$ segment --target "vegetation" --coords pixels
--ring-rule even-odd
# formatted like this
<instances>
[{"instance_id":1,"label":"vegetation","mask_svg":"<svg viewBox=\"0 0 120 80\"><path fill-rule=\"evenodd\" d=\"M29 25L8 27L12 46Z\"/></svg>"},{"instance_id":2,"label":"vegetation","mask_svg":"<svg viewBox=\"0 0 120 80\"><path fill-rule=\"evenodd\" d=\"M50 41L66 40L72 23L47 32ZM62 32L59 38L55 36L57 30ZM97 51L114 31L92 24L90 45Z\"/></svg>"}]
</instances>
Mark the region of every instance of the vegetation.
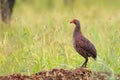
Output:
<instances>
[{"instance_id":1,"label":"vegetation","mask_svg":"<svg viewBox=\"0 0 120 80\"><path fill-rule=\"evenodd\" d=\"M21 1L23 0L18 0L15 5L14 10L12 17L11 25L7 25L3 23L0 23L0 75L5 75L15 73L30 74L43 70L48 70L53 68L57 68L72 69L78 67L80 67L84 61L84 57L83 59L74 49L72 45L72 36L74 28L74 25L70 24L69 22L74 18L76 18L80 20L83 34L90 40L93 42L96 47L98 53L97 60L98 61L95 61L91 58L88 64L88 68L94 71L108 71L114 73L120 74L120 48L119 50L120 44L120 10L119 11L120 4L119 6L120 1L118 0L113 1L111 0L100 0L96 1L92 0L87 1L83 0L76 0L73 4L65 5L63 1L64 0L50 0L53 2L49 2L49 0L29 0Z\"/></svg>"}]
</instances>

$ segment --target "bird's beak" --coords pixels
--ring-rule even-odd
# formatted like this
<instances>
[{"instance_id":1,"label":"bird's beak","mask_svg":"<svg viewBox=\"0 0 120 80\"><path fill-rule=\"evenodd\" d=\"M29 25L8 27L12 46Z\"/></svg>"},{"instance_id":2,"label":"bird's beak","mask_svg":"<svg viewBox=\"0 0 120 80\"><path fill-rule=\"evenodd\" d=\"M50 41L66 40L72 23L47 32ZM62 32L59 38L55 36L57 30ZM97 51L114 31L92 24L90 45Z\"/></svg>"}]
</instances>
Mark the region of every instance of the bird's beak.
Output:
<instances>
[{"instance_id":1,"label":"bird's beak","mask_svg":"<svg viewBox=\"0 0 120 80\"><path fill-rule=\"evenodd\" d=\"M69 22L72 23L73 23L73 21Z\"/></svg>"}]
</instances>

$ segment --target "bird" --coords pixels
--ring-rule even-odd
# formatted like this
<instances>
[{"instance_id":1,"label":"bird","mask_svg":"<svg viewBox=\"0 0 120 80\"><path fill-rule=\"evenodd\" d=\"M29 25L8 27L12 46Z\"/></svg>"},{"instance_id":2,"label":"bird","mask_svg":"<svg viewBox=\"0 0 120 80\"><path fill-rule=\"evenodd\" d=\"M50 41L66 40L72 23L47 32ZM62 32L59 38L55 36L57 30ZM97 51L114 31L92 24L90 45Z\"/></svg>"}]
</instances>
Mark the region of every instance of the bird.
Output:
<instances>
[{"instance_id":1,"label":"bird","mask_svg":"<svg viewBox=\"0 0 120 80\"><path fill-rule=\"evenodd\" d=\"M97 56L97 52L95 46L85 37L84 36L82 33L81 28L81 26L79 20L75 19L74 19L71 21L69 22L75 24L75 28L73 34L73 44L74 48L81 56L85 58L85 62L82 64L81 68L86 68L87 62L88 62L88 58L91 57L95 60L96 60Z\"/></svg>"}]
</instances>

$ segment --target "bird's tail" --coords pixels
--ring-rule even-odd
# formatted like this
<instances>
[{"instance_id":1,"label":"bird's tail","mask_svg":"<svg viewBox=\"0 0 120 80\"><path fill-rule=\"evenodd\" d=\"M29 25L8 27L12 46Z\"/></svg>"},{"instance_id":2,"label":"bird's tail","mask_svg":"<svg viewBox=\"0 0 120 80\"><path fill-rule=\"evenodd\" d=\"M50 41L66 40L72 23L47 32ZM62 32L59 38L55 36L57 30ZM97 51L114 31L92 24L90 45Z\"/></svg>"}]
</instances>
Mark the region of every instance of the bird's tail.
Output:
<instances>
[{"instance_id":1,"label":"bird's tail","mask_svg":"<svg viewBox=\"0 0 120 80\"><path fill-rule=\"evenodd\" d=\"M95 57L94 60L97 60L97 57Z\"/></svg>"},{"instance_id":2,"label":"bird's tail","mask_svg":"<svg viewBox=\"0 0 120 80\"><path fill-rule=\"evenodd\" d=\"M93 59L96 60L97 60L97 57L96 56L92 56Z\"/></svg>"}]
</instances>

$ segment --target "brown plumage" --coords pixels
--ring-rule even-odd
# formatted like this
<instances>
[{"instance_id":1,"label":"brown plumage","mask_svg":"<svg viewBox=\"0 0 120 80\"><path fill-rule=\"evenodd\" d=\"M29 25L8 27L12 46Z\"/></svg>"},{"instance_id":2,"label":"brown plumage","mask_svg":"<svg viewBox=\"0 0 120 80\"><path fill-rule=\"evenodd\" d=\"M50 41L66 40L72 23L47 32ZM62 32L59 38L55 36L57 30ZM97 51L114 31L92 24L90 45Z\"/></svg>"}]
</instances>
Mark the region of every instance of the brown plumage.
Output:
<instances>
[{"instance_id":1,"label":"brown plumage","mask_svg":"<svg viewBox=\"0 0 120 80\"><path fill-rule=\"evenodd\" d=\"M95 47L88 39L84 37L81 31L81 28L80 23L77 19L73 19L70 23L74 23L76 25L73 35L73 44L75 49L79 54L85 58L85 61L81 67L86 67L88 61L88 57L91 57L96 60L97 53Z\"/></svg>"}]
</instances>

